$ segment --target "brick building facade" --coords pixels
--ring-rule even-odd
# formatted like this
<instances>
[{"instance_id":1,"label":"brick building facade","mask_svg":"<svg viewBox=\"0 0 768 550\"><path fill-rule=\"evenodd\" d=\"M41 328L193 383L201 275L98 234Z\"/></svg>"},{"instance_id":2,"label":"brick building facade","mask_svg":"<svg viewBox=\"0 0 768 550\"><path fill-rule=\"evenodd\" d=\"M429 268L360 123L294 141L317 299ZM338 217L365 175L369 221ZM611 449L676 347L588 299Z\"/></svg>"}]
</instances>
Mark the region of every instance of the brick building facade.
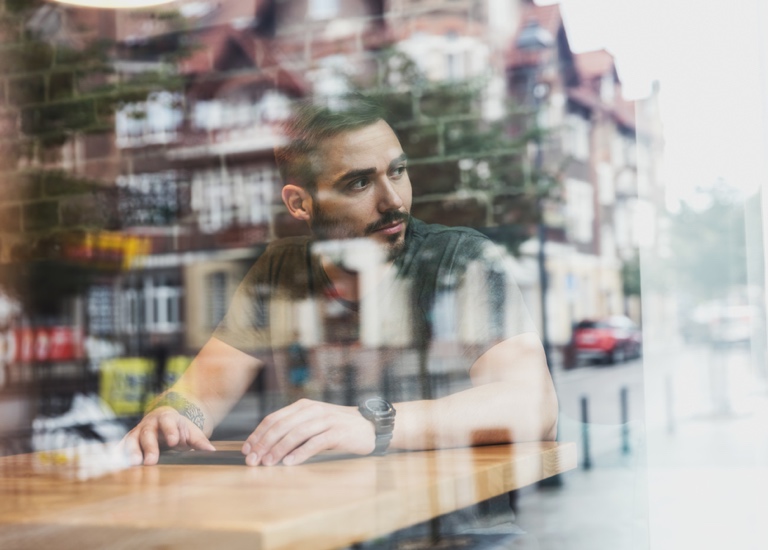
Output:
<instances>
[{"instance_id":1,"label":"brick building facade","mask_svg":"<svg viewBox=\"0 0 768 550\"><path fill-rule=\"evenodd\" d=\"M15 21L17 46L23 51L31 37L49 46L47 56L6 57L3 164L6 177L0 208L1 258L7 274L21 265L41 265L33 284L45 284L45 265L88 272L88 285L52 284L48 297L61 303L38 310L31 304L8 325L72 325L98 341L114 342L121 354L195 353L219 321L238 282L269 240L307 231L288 216L281 202L271 149L281 141L279 126L296 98L329 102L354 89L387 98L397 109L392 122L411 158L409 169L414 186L413 214L429 222L476 227L520 255L514 267L533 317L538 317L534 227L538 214L532 180L535 145L527 134L534 117L543 129L542 167L556 185L542 204L548 230L547 265L550 275L550 333L554 344L566 345L574 320L625 311L620 272L635 250L636 238L628 221L637 206L637 134L631 104L623 100L612 58L605 52L572 54L557 6L538 7L527 1L473 0L249 0L234 2L179 1L169 8L130 12L43 5ZM554 48L534 55L514 47L525 22L535 20L555 38ZM50 52L80 50L96 37L111 42L104 55L69 65ZM547 95L536 113L532 108L531 85L546 83ZM109 71L89 73L87 63L108 65ZM50 122L59 142L45 134Z\"/></svg>"}]
</instances>

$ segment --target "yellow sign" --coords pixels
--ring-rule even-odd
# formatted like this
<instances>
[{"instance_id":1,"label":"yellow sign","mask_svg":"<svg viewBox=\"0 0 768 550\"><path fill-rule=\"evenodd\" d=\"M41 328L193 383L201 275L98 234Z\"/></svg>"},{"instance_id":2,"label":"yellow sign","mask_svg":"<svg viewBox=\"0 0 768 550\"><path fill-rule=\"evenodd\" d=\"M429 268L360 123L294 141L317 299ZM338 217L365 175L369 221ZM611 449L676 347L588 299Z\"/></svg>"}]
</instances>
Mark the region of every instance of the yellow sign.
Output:
<instances>
[{"instance_id":1,"label":"yellow sign","mask_svg":"<svg viewBox=\"0 0 768 550\"><path fill-rule=\"evenodd\" d=\"M149 238L135 235L128 235L117 232L100 231L86 234L69 243L66 254L71 259L111 267L119 266L123 269L130 269L137 258L151 254L151 242Z\"/></svg>"},{"instance_id":2,"label":"yellow sign","mask_svg":"<svg viewBox=\"0 0 768 550\"><path fill-rule=\"evenodd\" d=\"M156 396L153 387L155 364L153 359L137 357L133 358L117 358L104 361L100 368L100 386L99 395L118 416L132 416L142 414L145 406ZM192 358L185 356L169 357L166 367L164 386L169 387L181 376L191 362Z\"/></svg>"}]
</instances>

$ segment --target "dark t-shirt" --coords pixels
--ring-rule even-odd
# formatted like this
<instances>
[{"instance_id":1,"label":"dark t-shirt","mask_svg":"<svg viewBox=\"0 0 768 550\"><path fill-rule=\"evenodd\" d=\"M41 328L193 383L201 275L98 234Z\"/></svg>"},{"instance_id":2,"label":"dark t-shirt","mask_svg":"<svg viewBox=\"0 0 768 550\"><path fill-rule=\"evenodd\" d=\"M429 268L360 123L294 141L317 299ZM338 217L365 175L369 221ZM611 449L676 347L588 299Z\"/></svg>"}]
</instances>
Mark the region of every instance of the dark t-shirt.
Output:
<instances>
[{"instance_id":1,"label":"dark t-shirt","mask_svg":"<svg viewBox=\"0 0 768 550\"><path fill-rule=\"evenodd\" d=\"M476 359L493 345L509 337L535 330L525 307L518 287L510 273L510 260L496 245L475 230L432 225L413 219L407 229L404 250L391 268L383 269L375 260L371 245L364 240L332 243L315 243L308 237L283 239L271 244L251 269L238 289L226 316L213 335L218 339L280 368L286 349L299 339L313 351L315 378L325 385L340 386L349 372L339 372L338 368L355 366L358 385L380 390L385 378L415 376L425 360L432 371L467 373ZM343 264L352 266L359 272L360 303L351 303L338 298L316 252L322 246L324 255L336 256Z\"/></svg>"},{"instance_id":2,"label":"dark t-shirt","mask_svg":"<svg viewBox=\"0 0 768 550\"><path fill-rule=\"evenodd\" d=\"M413 219L408 225L404 250L392 267L381 273L366 240L319 244L306 237L282 239L271 244L247 274L236 293L226 316L213 336L272 365L282 386L295 398L298 384L293 383L291 369L296 365L297 340L305 350L309 373L304 373L300 392L327 402L353 404L360 393L375 393L396 402L446 395L470 385L469 369L481 354L501 340L535 330L511 271L511 262L504 252L476 230L432 225ZM360 304L346 302L338 297L321 265L318 249L347 266L359 269ZM475 521L483 515L474 506L441 518L441 533L453 533L486 524ZM401 533L405 537L429 535L429 525L421 524ZM488 505L508 514L507 497L503 494Z\"/></svg>"}]
</instances>

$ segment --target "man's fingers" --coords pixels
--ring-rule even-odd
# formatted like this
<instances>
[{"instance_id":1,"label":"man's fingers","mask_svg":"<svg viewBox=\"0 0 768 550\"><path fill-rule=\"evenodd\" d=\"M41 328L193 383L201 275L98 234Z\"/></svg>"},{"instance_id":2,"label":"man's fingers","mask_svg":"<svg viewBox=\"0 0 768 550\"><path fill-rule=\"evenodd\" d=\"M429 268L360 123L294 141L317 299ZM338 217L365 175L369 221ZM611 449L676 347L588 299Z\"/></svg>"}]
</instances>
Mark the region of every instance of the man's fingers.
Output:
<instances>
[{"instance_id":1,"label":"man's fingers","mask_svg":"<svg viewBox=\"0 0 768 550\"><path fill-rule=\"evenodd\" d=\"M159 451L157 427L155 424L147 424L140 429L139 438L139 443L144 455L144 465L153 465L157 463L159 456Z\"/></svg>"},{"instance_id":2,"label":"man's fingers","mask_svg":"<svg viewBox=\"0 0 768 550\"><path fill-rule=\"evenodd\" d=\"M322 417L322 409L318 403L310 407L304 406L294 406L296 403L267 417L246 440L243 449L246 453L246 463L250 465L258 465L271 452L273 447L295 428L313 419ZM303 442L304 440L298 441L297 445ZM270 463L275 464L276 460Z\"/></svg>"},{"instance_id":3,"label":"man's fingers","mask_svg":"<svg viewBox=\"0 0 768 550\"><path fill-rule=\"evenodd\" d=\"M309 407L316 405L318 403L305 399L301 399L270 414L263 419L254 431L249 439L252 439L251 445L256 443L261 437L276 425L282 422L286 419L294 415L303 411Z\"/></svg>"},{"instance_id":4,"label":"man's fingers","mask_svg":"<svg viewBox=\"0 0 768 550\"><path fill-rule=\"evenodd\" d=\"M294 426L286 433L284 437L274 444L270 449L266 450L261 462L268 466L279 463L284 457L311 439L316 438L328 430L329 424L325 418L317 418L313 419L308 419Z\"/></svg>"},{"instance_id":5,"label":"man's fingers","mask_svg":"<svg viewBox=\"0 0 768 550\"><path fill-rule=\"evenodd\" d=\"M289 453L282 460L283 464L288 466L301 464L310 458L323 451L335 448L336 444L330 432L326 431L311 438L301 445Z\"/></svg>"},{"instance_id":6,"label":"man's fingers","mask_svg":"<svg viewBox=\"0 0 768 550\"><path fill-rule=\"evenodd\" d=\"M159 418L159 428L165 442L170 447L175 447L180 444L184 443L181 439L179 427L180 418L178 414L174 413L163 413Z\"/></svg>"},{"instance_id":7,"label":"man's fingers","mask_svg":"<svg viewBox=\"0 0 768 550\"><path fill-rule=\"evenodd\" d=\"M120 444L124 455L129 459L130 464L136 466L142 464L143 456L138 441L138 434L134 431L130 431L123 439Z\"/></svg>"},{"instance_id":8,"label":"man's fingers","mask_svg":"<svg viewBox=\"0 0 768 550\"><path fill-rule=\"evenodd\" d=\"M187 444L190 448L200 450L215 451L216 449L211 443L204 433L196 426L190 422L188 424L188 434L186 440Z\"/></svg>"}]
</instances>

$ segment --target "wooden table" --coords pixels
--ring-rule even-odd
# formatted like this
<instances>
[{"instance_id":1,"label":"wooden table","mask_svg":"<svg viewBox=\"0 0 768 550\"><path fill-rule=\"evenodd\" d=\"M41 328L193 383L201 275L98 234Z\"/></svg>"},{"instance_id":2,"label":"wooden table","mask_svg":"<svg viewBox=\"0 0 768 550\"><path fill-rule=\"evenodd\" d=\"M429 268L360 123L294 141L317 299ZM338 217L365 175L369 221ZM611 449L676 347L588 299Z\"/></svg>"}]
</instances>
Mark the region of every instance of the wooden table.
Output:
<instances>
[{"instance_id":1,"label":"wooden table","mask_svg":"<svg viewBox=\"0 0 768 550\"><path fill-rule=\"evenodd\" d=\"M262 467L194 465L165 465L127 468L109 473L97 472L105 466L97 460L47 453L0 458L0 548L120 548L188 548L311 549L334 548L374 538L533 483L576 466L576 444L547 442L390 454L386 456L319 462L293 467ZM216 443L218 449L237 449L241 443Z\"/></svg>"}]
</instances>

